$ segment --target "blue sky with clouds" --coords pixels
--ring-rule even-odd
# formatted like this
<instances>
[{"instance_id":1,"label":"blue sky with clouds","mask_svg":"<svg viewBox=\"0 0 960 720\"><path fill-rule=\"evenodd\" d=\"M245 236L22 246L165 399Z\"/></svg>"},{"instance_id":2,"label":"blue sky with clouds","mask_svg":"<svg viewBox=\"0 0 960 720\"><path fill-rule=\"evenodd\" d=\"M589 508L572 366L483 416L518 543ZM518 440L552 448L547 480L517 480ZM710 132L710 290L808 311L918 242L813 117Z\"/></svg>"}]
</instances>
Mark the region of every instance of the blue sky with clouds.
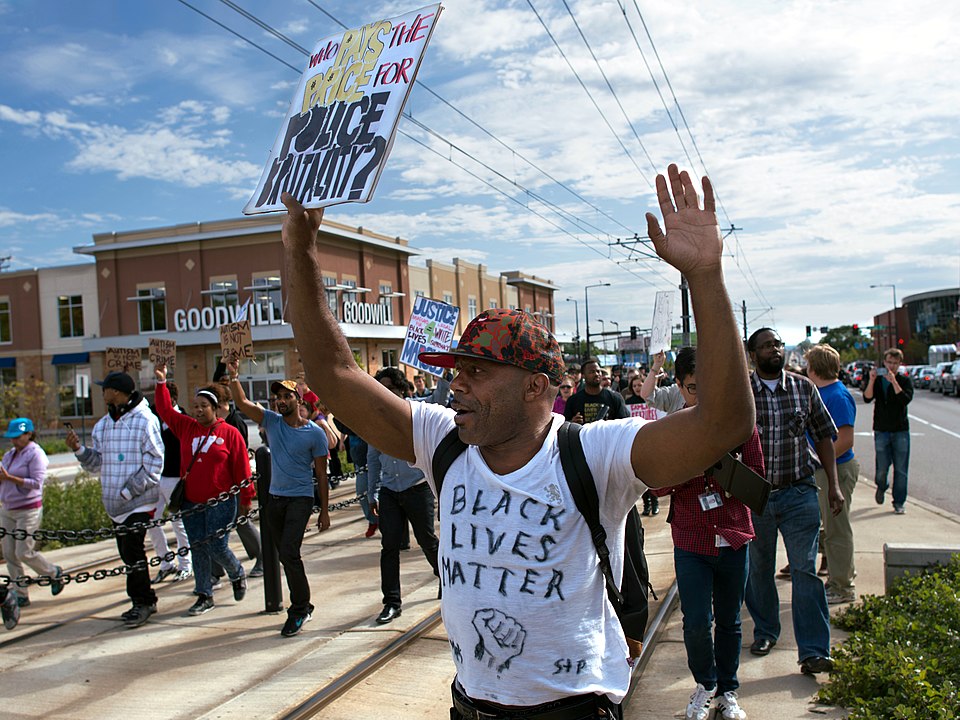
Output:
<instances>
[{"instance_id":1,"label":"blue sky with clouds","mask_svg":"<svg viewBox=\"0 0 960 720\"><path fill-rule=\"evenodd\" d=\"M671 268L646 257L641 243L617 243L645 233L644 212L655 207L652 178L671 161L710 174L722 202L721 225L741 228L727 239L725 269L733 304L746 300L749 325L774 324L789 342L802 340L804 325L864 324L891 306L891 290L870 284L895 284L898 300L909 294L960 285L960 203L957 131L960 4L919 1L777 2L722 0L681 4L628 0L448 0L373 202L332 207L327 217L403 237L432 257L483 262L494 272L519 269L556 282L558 330L573 333L575 297L583 319L583 287L601 281L612 285L590 291L591 331L650 325L655 291L675 289L679 278ZM12 255L11 269L85 261L71 249L90 242L92 233L239 216L256 183L295 87L298 74L176 0L0 0L0 174L0 255ZM341 28L330 16L350 27L414 10L420 3L335 0L190 0L190 4L294 66L303 66L302 54L229 7L235 4L307 49Z\"/></svg>"}]
</instances>

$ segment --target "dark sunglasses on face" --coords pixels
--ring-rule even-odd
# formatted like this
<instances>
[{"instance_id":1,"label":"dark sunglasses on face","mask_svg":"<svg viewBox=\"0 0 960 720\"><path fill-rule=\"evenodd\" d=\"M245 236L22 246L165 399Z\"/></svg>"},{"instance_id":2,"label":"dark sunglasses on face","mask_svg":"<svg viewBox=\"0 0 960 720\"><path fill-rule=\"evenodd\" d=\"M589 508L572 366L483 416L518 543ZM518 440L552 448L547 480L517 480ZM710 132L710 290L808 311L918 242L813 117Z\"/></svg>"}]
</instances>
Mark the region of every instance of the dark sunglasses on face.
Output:
<instances>
[{"instance_id":1,"label":"dark sunglasses on face","mask_svg":"<svg viewBox=\"0 0 960 720\"><path fill-rule=\"evenodd\" d=\"M561 384L560 389L572 389L572 385L562 385Z\"/></svg>"}]
</instances>

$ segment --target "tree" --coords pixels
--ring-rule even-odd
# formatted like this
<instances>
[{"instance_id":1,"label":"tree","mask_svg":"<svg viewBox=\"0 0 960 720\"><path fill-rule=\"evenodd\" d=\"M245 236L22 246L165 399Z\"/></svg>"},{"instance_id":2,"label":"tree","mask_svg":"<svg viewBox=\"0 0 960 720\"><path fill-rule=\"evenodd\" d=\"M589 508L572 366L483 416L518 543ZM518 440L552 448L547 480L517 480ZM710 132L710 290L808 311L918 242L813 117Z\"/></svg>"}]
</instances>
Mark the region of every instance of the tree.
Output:
<instances>
[{"instance_id":1,"label":"tree","mask_svg":"<svg viewBox=\"0 0 960 720\"><path fill-rule=\"evenodd\" d=\"M50 411L52 400L52 392L50 386L41 380L32 377L23 380L19 380L3 387L0 391L0 410L5 418L9 419L20 416L27 417L33 420L35 426L38 430L50 426L53 417Z\"/></svg>"},{"instance_id":2,"label":"tree","mask_svg":"<svg viewBox=\"0 0 960 720\"><path fill-rule=\"evenodd\" d=\"M862 358L867 353L865 348L856 346L865 344L869 347L872 343L870 338L862 334L859 328L855 330L853 325L844 325L846 326L831 327L828 332L822 335L819 341L820 344L828 344L839 352L841 358L841 362L845 363Z\"/></svg>"}]
</instances>

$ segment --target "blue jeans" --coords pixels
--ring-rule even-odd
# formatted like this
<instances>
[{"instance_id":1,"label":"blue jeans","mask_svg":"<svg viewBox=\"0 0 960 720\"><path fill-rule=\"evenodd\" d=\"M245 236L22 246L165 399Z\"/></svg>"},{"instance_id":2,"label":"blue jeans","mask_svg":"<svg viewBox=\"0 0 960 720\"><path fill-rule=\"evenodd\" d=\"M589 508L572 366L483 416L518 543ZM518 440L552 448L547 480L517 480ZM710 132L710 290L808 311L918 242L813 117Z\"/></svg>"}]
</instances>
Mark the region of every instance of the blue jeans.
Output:
<instances>
[{"instance_id":1,"label":"blue jeans","mask_svg":"<svg viewBox=\"0 0 960 720\"><path fill-rule=\"evenodd\" d=\"M830 657L830 635L829 616L824 585L816 574L820 518L817 486L812 476L807 484L798 484L771 493L763 515L752 514L756 538L750 543L748 581L745 598L747 607L755 625L754 640L765 639L777 641L781 632L779 600L775 577L778 530L782 534L791 571L792 613L793 625L800 661L816 656Z\"/></svg>"},{"instance_id":2,"label":"blue jeans","mask_svg":"<svg viewBox=\"0 0 960 720\"><path fill-rule=\"evenodd\" d=\"M888 486L888 473L891 463L893 467L893 486L892 491L894 507L902 507L905 503L907 496L909 455L910 451L910 440L909 431L888 432L882 431L874 431L875 447L875 480L878 487L885 490Z\"/></svg>"},{"instance_id":3,"label":"blue jeans","mask_svg":"<svg viewBox=\"0 0 960 720\"><path fill-rule=\"evenodd\" d=\"M358 437L350 434L349 439L350 455L356 472L355 488L357 496L363 495L359 502L363 515L369 524L378 524L378 517L371 512L369 500L366 496L368 481L366 467L367 443Z\"/></svg>"},{"instance_id":4,"label":"blue jeans","mask_svg":"<svg viewBox=\"0 0 960 720\"><path fill-rule=\"evenodd\" d=\"M202 511L183 516L184 526L190 543L195 581L195 588L198 594L208 597L212 597L212 565L214 560L225 569L230 580L234 581L245 575L240 562L228 546L229 532L221 538L214 537L205 542L200 542L209 538L232 522L236 515L237 500L235 496ZM184 500L183 510L188 510L199 504Z\"/></svg>"},{"instance_id":5,"label":"blue jeans","mask_svg":"<svg viewBox=\"0 0 960 720\"><path fill-rule=\"evenodd\" d=\"M743 601L747 576L747 545L737 550L727 547L720 547L718 556L703 555L675 548L674 553L676 576L683 618L683 635L689 668L695 680L707 689L716 688L716 695L738 690L739 684L737 676L741 646L741 630L740 607Z\"/></svg>"}]
</instances>

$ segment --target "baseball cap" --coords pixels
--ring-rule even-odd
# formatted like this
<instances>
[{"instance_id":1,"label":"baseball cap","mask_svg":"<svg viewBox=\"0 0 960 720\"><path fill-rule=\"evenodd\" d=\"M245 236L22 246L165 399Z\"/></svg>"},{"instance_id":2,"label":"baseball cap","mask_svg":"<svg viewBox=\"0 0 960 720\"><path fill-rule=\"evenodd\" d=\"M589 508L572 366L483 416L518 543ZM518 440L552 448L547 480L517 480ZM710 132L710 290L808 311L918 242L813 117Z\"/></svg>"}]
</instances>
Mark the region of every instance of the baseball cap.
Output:
<instances>
[{"instance_id":1,"label":"baseball cap","mask_svg":"<svg viewBox=\"0 0 960 720\"><path fill-rule=\"evenodd\" d=\"M276 381L272 383L270 389L272 394L276 394L283 390L287 390L293 392L299 397L301 397L297 385L296 381L287 379L289 380Z\"/></svg>"},{"instance_id":2,"label":"baseball cap","mask_svg":"<svg viewBox=\"0 0 960 720\"><path fill-rule=\"evenodd\" d=\"M553 384L559 384L565 372L565 366L559 344L543 324L524 311L503 309L490 309L480 314L469 323L460 338L456 349L443 352L421 352L418 356L422 362L444 368L453 368L457 358L482 359L516 366L532 372L546 374Z\"/></svg>"},{"instance_id":3,"label":"baseball cap","mask_svg":"<svg viewBox=\"0 0 960 720\"><path fill-rule=\"evenodd\" d=\"M4 433L4 437L9 438L15 438L27 433L34 432L34 426L31 419L23 417L10 420L7 431Z\"/></svg>"},{"instance_id":4,"label":"baseball cap","mask_svg":"<svg viewBox=\"0 0 960 720\"><path fill-rule=\"evenodd\" d=\"M123 372L111 372L101 381L93 381L98 385L106 389L113 389L126 394L132 394L135 390L135 384L133 379L127 374Z\"/></svg>"}]
</instances>

